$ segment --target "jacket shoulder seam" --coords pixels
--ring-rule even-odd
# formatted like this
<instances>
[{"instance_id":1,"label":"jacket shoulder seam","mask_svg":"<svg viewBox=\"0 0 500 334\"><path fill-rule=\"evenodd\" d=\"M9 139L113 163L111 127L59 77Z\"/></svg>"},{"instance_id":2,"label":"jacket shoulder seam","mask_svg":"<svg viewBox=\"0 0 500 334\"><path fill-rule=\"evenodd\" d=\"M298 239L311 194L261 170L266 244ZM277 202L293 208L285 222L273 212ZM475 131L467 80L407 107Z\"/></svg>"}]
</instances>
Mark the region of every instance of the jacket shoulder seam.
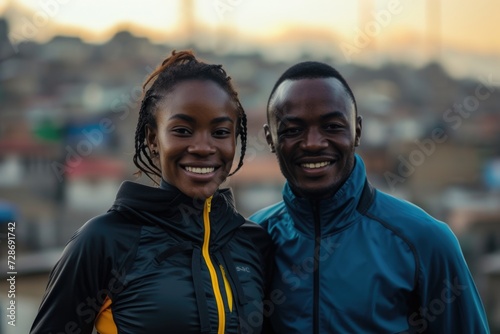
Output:
<instances>
[{"instance_id":1,"label":"jacket shoulder seam","mask_svg":"<svg viewBox=\"0 0 500 334\"><path fill-rule=\"evenodd\" d=\"M415 245L405 236L403 234L388 223L380 218L370 213L366 212L364 215L369 218L377 222L387 229L391 231L408 245L413 254L416 268L415 267L414 281L415 287L418 285L420 268L420 262Z\"/></svg>"},{"instance_id":2,"label":"jacket shoulder seam","mask_svg":"<svg viewBox=\"0 0 500 334\"><path fill-rule=\"evenodd\" d=\"M125 279L129 272L133 264L138 252L140 235L142 230L143 230L143 226L139 226L137 229L137 233L133 239L132 246L129 251L130 257L127 261L127 257L116 267L118 271L119 276L123 271L123 280L120 284L126 285L126 279ZM130 218L125 215L120 211L116 211L112 211L107 213L115 212L116 216L130 223Z\"/></svg>"}]
</instances>

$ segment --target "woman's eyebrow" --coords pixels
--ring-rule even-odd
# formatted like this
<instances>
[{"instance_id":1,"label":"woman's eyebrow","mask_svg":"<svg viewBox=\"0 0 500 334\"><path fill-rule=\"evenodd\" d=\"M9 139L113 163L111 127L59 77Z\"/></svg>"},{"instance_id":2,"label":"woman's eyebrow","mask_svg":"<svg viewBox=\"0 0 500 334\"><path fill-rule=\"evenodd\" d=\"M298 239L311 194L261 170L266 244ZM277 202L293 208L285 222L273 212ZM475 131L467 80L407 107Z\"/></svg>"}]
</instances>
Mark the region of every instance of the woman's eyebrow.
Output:
<instances>
[{"instance_id":1,"label":"woman's eyebrow","mask_svg":"<svg viewBox=\"0 0 500 334\"><path fill-rule=\"evenodd\" d=\"M211 122L211 124L216 124L225 122L229 122L234 123L234 120L231 118L227 116L222 116L220 117L214 118Z\"/></svg>"},{"instance_id":2,"label":"woman's eyebrow","mask_svg":"<svg viewBox=\"0 0 500 334\"><path fill-rule=\"evenodd\" d=\"M192 123L196 123L196 121L193 117L183 114L173 114L169 119L169 120L178 119L186 121Z\"/></svg>"},{"instance_id":3,"label":"woman's eyebrow","mask_svg":"<svg viewBox=\"0 0 500 334\"><path fill-rule=\"evenodd\" d=\"M188 115L182 114L175 114L170 117L169 120L176 119L178 119L186 121L190 123L196 123L196 119ZM210 123L212 124L216 124L225 122L229 122L234 123L233 119L227 116L223 116L212 119Z\"/></svg>"}]
</instances>

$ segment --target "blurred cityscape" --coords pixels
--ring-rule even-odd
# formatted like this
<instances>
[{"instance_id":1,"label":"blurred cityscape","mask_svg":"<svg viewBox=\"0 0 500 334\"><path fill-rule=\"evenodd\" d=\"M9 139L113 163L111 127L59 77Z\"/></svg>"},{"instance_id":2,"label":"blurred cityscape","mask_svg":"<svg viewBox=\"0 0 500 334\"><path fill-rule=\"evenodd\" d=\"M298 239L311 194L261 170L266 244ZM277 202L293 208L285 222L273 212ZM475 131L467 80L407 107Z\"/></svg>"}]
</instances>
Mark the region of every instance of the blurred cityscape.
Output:
<instances>
[{"instance_id":1,"label":"blurred cityscape","mask_svg":"<svg viewBox=\"0 0 500 334\"><path fill-rule=\"evenodd\" d=\"M28 328L37 310L50 271L66 242L77 229L90 218L108 210L120 184L125 179L148 183L147 178L136 179L133 174L136 170L132 162L135 129L144 79L175 47L171 45L155 43L126 31L117 32L107 43L89 44L76 37L57 36L45 43L26 41L19 46L21 52L15 52L8 39L9 21L0 18L0 224L2 228L2 269L6 268L5 236L8 222L16 222L18 320ZM336 66L351 85L357 99L359 112L363 117L363 136L358 152L365 160L371 182L380 189L413 202L450 226L458 237L486 308L493 333L500 333L500 89L499 80L491 75L478 78L453 78L438 61L418 67L396 62L374 67L339 62L335 57L316 57L304 53L297 61L309 59L324 61ZM270 60L258 52L224 53L197 48L195 44L186 46L207 62L222 64L234 81L249 119L247 156L242 170L226 182L235 192L238 208L246 217L256 210L280 200L283 180L274 156L269 152L262 133L262 126L265 122L265 107L269 92L277 78L292 63ZM2 276L0 303L5 303L6 281ZM0 333L6 321L5 316L0 322Z\"/></svg>"}]
</instances>

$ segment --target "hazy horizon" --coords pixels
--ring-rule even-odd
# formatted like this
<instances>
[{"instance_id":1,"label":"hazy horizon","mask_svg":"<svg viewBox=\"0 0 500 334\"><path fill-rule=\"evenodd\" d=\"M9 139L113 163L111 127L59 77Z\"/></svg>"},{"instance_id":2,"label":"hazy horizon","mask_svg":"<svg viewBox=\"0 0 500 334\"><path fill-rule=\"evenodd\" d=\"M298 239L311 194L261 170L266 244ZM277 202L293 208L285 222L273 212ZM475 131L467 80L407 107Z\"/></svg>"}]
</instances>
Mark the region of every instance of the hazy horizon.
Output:
<instances>
[{"instance_id":1,"label":"hazy horizon","mask_svg":"<svg viewBox=\"0 0 500 334\"><path fill-rule=\"evenodd\" d=\"M469 0L454 1L446 0L414 3L407 0L391 0L387 1L363 0L347 3L340 1L327 2L318 0L306 2L297 0L287 2L252 0L218 0L214 1L176 0L158 2L153 0L143 0L139 4L110 1L99 3L95 0L84 1L70 0L20 0L0 2L0 14L8 20L10 32L9 39L14 48L17 44L30 40L43 43L56 36L75 36L88 43L105 43L119 31L126 30L139 37L145 37L154 43L168 43L180 47L193 44L202 49L226 53L247 53L258 52L269 58L286 61L293 61L306 52L319 58L332 57L346 63L356 63L371 66L393 61L420 66L432 61L439 61L453 77L477 77L487 75L499 77L500 39L495 32L498 25L493 15L500 9L500 3L488 2L474 3Z\"/></svg>"}]
</instances>

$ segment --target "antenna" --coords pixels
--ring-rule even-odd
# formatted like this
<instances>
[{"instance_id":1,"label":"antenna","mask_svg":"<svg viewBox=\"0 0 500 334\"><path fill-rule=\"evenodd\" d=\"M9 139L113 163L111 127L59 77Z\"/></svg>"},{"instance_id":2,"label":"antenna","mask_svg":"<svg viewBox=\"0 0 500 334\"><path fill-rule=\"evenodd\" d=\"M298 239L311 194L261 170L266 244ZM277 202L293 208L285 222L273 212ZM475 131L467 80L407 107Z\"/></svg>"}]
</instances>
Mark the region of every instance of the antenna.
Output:
<instances>
[{"instance_id":1,"label":"antenna","mask_svg":"<svg viewBox=\"0 0 500 334\"><path fill-rule=\"evenodd\" d=\"M184 22L183 29L189 43L192 43L194 39L195 28L194 11L194 0L179 0L181 3L181 17L183 18Z\"/></svg>"},{"instance_id":2,"label":"antenna","mask_svg":"<svg viewBox=\"0 0 500 334\"><path fill-rule=\"evenodd\" d=\"M370 24L370 23L374 23L374 18L372 14L374 13L374 0L358 0L358 27L361 31L365 31ZM377 38L376 34L371 34L369 37L369 42L367 46L363 50L360 57L366 61L370 61L376 60L378 56L376 52L377 46Z\"/></svg>"},{"instance_id":3,"label":"antenna","mask_svg":"<svg viewBox=\"0 0 500 334\"><path fill-rule=\"evenodd\" d=\"M426 14L427 32L428 45L429 55L431 59L438 61L441 56L441 0L427 0L427 10Z\"/></svg>"}]
</instances>

